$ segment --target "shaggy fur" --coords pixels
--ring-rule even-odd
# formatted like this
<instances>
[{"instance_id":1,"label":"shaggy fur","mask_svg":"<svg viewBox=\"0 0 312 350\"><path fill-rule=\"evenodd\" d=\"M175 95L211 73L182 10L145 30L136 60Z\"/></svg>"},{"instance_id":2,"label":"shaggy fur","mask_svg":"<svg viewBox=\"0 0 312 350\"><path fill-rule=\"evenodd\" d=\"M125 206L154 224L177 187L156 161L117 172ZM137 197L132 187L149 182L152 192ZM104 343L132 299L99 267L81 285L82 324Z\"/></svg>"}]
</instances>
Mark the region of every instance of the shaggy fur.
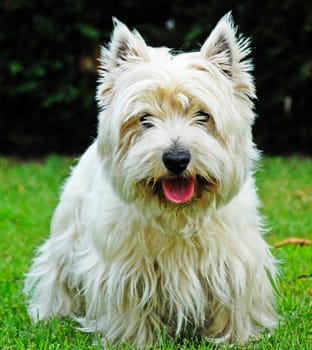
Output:
<instances>
[{"instance_id":1,"label":"shaggy fur","mask_svg":"<svg viewBox=\"0 0 312 350\"><path fill-rule=\"evenodd\" d=\"M26 280L25 290L28 300L28 312L34 321L45 320L52 316L69 316L78 321L84 331L99 333L115 345L128 340L134 345L143 347L157 342L157 333L165 330L167 336L180 336L191 330L215 341L243 343L258 335L262 328L272 329L277 325L272 284L276 277L275 262L263 238L262 222L258 212L259 204L253 178L254 164L258 157L258 152L252 141L251 128L254 121L253 101L255 94L250 62L247 58L250 52L248 39L238 38L230 14L221 19L199 52L173 55L168 48L149 48L140 35L116 20L110 46L102 49L100 76L97 97L100 108L98 137L81 158L64 187L59 204L53 216L50 238L40 247ZM169 151L187 151L190 157L187 167L180 173L170 172L164 161L164 153Z\"/></svg>"}]
</instances>

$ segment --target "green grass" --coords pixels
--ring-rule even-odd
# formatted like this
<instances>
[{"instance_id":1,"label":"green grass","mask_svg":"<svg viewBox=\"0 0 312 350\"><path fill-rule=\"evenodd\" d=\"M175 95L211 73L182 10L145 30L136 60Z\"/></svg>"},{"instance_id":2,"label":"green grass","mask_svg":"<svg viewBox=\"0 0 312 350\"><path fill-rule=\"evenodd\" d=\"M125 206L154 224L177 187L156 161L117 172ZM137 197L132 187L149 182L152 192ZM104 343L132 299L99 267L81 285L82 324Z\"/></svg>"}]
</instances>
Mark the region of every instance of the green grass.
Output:
<instances>
[{"instance_id":1,"label":"green grass","mask_svg":"<svg viewBox=\"0 0 312 350\"><path fill-rule=\"evenodd\" d=\"M69 172L70 166L74 164L73 159L51 156L40 162L24 162L0 157L0 316L0 349L45 349L99 349L94 336L82 333L74 328L74 323L68 320L53 320L47 324L31 324L26 313L22 292L24 275L29 268L35 249L48 235L50 218L57 203L61 185ZM265 158L257 175L257 181L264 212L272 229L267 236L268 243L272 244L289 237L298 237L312 239L312 159L292 157L290 158ZM279 286L278 308L282 316L281 324L272 337L265 335L258 341L248 345L246 349L296 349L305 350L312 349L312 246L304 246L286 245L272 251L281 262L282 270ZM201 340L178 343L164 342L160 349L215 349ZM231 347L221 346L218 349L229 349ZM241 349L238 345L230 349Z\"/></svg>"}]
</instances>

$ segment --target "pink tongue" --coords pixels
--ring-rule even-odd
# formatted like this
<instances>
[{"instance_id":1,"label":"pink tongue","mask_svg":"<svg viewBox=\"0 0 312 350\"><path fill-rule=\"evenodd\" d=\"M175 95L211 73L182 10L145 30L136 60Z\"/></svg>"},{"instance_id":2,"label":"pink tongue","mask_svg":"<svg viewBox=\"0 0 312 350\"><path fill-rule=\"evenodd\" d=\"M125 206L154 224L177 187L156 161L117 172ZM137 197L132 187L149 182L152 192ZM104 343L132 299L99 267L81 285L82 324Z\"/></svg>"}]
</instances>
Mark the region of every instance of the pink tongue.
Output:
<instances>
[{"instance_id":1,"label":"pink tongue","mask_svg":"<svg viewBox=\"0 0 312 350\"><path fill-rule=\"evenodd\" d=\"M186 179L175 179L173 180L163 180L162 183L162 187L165 195L168 200L174 203L184 203L186 202L193 196L195 184L194 180Z\"/></svg>"}]
</instances>

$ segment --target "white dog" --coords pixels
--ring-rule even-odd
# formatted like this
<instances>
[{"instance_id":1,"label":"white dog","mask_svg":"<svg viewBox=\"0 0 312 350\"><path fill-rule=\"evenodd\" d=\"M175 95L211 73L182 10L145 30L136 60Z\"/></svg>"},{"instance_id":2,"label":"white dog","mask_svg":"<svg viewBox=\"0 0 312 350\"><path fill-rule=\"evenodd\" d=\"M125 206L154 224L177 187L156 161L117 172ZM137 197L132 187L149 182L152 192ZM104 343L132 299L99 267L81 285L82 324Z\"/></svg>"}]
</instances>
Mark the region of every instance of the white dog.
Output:
<instances>
[{"instance_id":1,"label":"white dog","mask_svg":"<svg viewBox=\"0 0 312 350\"><path fill-rule=\"evenodd\" d=\"M140 35L116 20L110 45L101 52L101 76L97 96L100 107L98 137L82 157L66 184L52 221L50 238L40 248L26 280L25 291L28 298L28 311L34 321L44 320L52 316L69 316L78 321L84 331L100 333L104 340L117 344L127 341L136 346L156 344L160 332L165 331L168 337L183 336L190 331L216 341L243 343L259 334L261 328L272 329L277 325L272 284L276 277L275 261L262 237L262 221L258 213L259 204L253 178L254 164L258 157L258 152L252 141L251 130L254 121L253 102L255 92L251 70L249 42L236 34L230 14L222 18L198 52L173 55L168 48L149 48Z\"/></svg>"}]
</instances>

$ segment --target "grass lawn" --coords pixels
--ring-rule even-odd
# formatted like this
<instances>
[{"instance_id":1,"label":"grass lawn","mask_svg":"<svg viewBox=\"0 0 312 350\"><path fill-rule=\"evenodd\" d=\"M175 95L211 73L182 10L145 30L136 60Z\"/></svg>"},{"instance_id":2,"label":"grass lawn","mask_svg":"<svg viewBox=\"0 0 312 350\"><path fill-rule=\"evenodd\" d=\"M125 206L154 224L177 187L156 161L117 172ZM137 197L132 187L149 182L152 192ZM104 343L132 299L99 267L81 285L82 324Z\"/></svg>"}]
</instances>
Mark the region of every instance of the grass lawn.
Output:
<instances>
[{"instance_id":1,"label":"grass lawn","mask_svg":"<svg viewBox=\"0 0 312 350\"><path fill-rule=\"evenodd\" d=\"M70 166L74 164L73 159L50 156L40 162L23 162L0 157L0 316L0 349L34 349L38 350L55 349L101 349L96 343L94 336L85 334L74 329L74 323L68 320L53 320L47 324L32 325L27 316L22 292L24 275L29 268L35 249L48 235L50 218L57 203L61 185L68 173ZM271 228L271 232L267 234L267 241L272 245L290 237L312 239L312 159L293 157L289 158L264 158L257 174L258 190L263 203L263 211ZM312 246L302 246L289 244L273 250L274 255L281 261L282 270L279 286L278 308L282 317L280 326L272 337L265 335L257 342L249 344L245 349L281 349L308 350L312 349ZM164 343L160 349L216 349L200 340L181 343ZM242 349L238 346L230 347L221 346L217 349Z\"/></svg>"}]
</instances>

